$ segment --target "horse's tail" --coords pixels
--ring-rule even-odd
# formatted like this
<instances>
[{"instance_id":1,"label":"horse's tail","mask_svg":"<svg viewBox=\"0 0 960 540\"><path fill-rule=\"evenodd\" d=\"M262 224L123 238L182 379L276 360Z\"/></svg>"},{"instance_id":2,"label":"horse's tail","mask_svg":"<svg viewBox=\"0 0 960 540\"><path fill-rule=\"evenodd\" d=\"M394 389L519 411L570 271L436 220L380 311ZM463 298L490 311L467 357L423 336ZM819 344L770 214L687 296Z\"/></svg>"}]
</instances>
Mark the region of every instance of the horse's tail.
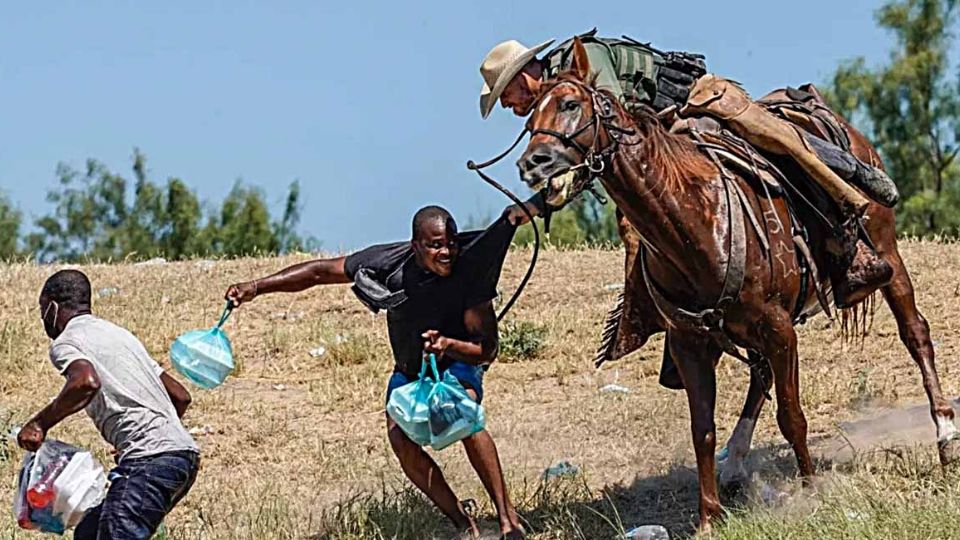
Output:
<instances>
[{"instance_id":1,"label":"horse's tail","mask_svg":"<svg viewBox=\"0 0 960 540\"><path fill-rule=\"evenodd\" d=\"M861 302L848 308L838 310L840 315L841 344L851 343L858 344L862 348L866 337L869 333L873 325L876 307L876 299L877 291L868 296Z\"/></svg>"},{"instance_id":2,"label":"horse's tail","mask_svg":"<svg viewBox=\"0 0 960 540\"><path fill-rule=\"evenodd\" d=\"M596 368L600 368L602 364L613 359L613 355L617 336L621 323L624 311L624 297L625 291L621 291L618 296L616 304L608 313L604 321L604 326L601 338L601 343L597 350L594 360L594 364Z\"/></svg>"}]
</instances>

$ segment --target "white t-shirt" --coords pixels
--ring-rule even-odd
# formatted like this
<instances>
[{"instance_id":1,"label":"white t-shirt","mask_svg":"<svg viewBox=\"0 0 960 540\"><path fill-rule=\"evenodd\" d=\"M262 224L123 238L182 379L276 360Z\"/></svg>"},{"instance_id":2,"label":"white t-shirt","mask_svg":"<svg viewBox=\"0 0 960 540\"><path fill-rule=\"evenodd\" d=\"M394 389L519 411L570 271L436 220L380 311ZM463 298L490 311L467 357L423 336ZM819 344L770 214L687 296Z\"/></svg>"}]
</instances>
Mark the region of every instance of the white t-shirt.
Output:
<instances>
[{"instance_id":1,"label":"white t-shirt","mask_svg":"<svg viewBox=\"0 0 960 540\"><path fill-rule=\"evenodd\" d=\"M199 451L195 442L183 426L160 378L164 370L149 355L143 345L132 333L112 323L90 315L81 315L70 320L63 332L50 346L50 360L63 375L72 362L81 359L89 361L95 369L101 381L100 389L85 409L104 438L118 450L120 459L135 459L175 451Z\"/></svg>"}]
</instances>

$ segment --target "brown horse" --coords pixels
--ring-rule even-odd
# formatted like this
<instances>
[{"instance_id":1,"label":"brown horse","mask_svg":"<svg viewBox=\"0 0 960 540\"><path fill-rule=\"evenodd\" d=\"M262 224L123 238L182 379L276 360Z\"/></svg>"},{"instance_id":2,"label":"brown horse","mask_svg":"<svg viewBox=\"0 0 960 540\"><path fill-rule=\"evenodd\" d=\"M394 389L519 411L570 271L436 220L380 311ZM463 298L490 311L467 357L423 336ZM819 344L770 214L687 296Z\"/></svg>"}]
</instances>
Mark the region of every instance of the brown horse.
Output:
<instances>
[{"instance_id":1,"label":"brown horse","mask_svg":"<svg viewBox=\"0 0 960 540\"><path fill-rule=\"evenodd\" d=\"M699 479L701 529L709 529L711 521L720 511L715 470L715 366L724 351L742 357L737 346L746 349L754 369L743 414L732 436L730 452L736 463L733 476L738 476L768 387L765 371L772 371L778 405L777 418L780 430L794 450L802 477L815 473L806 442L807 424L800 406L797 343L791 315L797 305L813 303L814 286L801 299L801 267L789 226L791 218L783 195L761 196L748 178L721 168L701 152L688 138L668 133L655 115L631 117L612 97L594 89L589 82L590 65L581 43L575 42L571 70L544 87L529 122L530 142L518 164L523 180L533 187L547 182L548 202L559 207L582 190L592 176L598 177L642 243L641 257L634 263L646 287L632 289L650 300L659 313L640 323L649 334L665 327L669 352L676 362L688 399ZM868 228L880 254L896 269L896 277L883 292L899 323L902 337L919 365L938 430L941 460L946 463L958 454L959 445L951 405L941 396L927 324L916 309L910 280L897 253L892 212L872 204ZM879 158L859 133L854 139L854 152L868 163L879 164ZM752 229L743 222L761 215L765 224Z\"/></svg>"}]
</instances>

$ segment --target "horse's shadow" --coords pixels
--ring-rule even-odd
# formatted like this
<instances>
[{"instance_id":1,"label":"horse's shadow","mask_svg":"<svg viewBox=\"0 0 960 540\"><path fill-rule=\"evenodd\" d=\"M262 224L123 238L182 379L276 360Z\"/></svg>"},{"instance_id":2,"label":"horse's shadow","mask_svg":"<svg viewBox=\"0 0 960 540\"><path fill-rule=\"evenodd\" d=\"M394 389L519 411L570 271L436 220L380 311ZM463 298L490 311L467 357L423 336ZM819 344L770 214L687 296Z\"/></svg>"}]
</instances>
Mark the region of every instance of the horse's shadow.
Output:
<instances>
[{"instance_id":1,"label":"horse's shadow","mask_svg":"<svg viewBox=\"0 0 960 540\"><path fill-rule=\"evenodd\" d=\"M622 533L640 525L654 524L666 527L672 539L694 535L698 519L699 489L696 467L690 464L678 462L661 474L635 477L631 482L606 485L598 490L589 486L590 472L510 486L512 495L526 529L536 535L593 539L622 538ZM341 538L391 538L402 540L450 537L456 533L430 503L409 485L397 491L360 495L343 503L326 515L325 523L311 540L323 540ZM793 453L787 444L761 446L752 450L745 465L753 480L743 492L721 494L721 502L727 510L748 512L752 504L762 504L757 495L761 486L796 484L797 467ZM485 531L496 530L496 516L484 511L479 517ZM821 458L817 463L818 470L829 470L833 464Z\"/></svg>"},{"instance_id":2,"label":"horse's shadow","mask_svg":"<svg viewBox=\"0 0 960 540\"><path fill-rule=\"evenodd\" d=\"M578 500L543 500L538 504L522 505L522 514L530 531L545 532L562 525L564 521L584 538L618 538L621 531L627 531L636 526L651 524L661 525L669 531L671 538L693 536L698 522L699 490L696 466L677 462L662 474L635 477L631 482L604 486L600 492L585 490L586 495ZM778 491L783 485L797 485L797 464L792 450L786 443L759 447L752 450L745 465L752 479L743 491L721 493L721 503L730 511L748 511L752 505L774 503L762 500L760 488L773 486ZM829 470L833 464L829 459L815 459L817 470Z\"/></svg>"}]
</instances>

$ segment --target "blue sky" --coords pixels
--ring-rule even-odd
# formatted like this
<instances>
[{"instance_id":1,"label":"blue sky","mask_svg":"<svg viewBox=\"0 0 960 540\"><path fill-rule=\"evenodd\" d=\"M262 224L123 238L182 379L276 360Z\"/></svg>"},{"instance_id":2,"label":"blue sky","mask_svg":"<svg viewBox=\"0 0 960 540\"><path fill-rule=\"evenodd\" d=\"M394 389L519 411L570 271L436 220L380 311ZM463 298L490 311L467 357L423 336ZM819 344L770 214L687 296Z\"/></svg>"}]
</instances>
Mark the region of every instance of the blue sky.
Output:
<instances>
[{"instance_id":1,"label":"blue sky","mask_svg":"<svg viewBox=\"0 0 960 540\"><path fill-rule=\"evenodd\" d=\"M892 38L875 27L873 13L881 2L861 0L807 0L802 6L774 7L782 2L611 1L477 2L432 0L428 2L78 2L6 4L0 25L0 186L31 219L50 210L44 193L55 184L54 169L60 160L79 167L91 156L126 174L134 145L147 153L152 179L162 182L171 175L185 179L204 200L219 201L238 178L264 188L275 211L279 213L287 184L299 178L306 196L302 230L320 240L325 250L341 250L406 237L412 212L426 204L444 204L460 219L493 215L508 202L463 167L467 159L487 159L513 140L523 122L500 108L485 122L478 113L479 63L493 45L510 37L531 45L550 38L564 38L597 26L604 35L626 34L664 49L680 49L706 53L710 70L741 81L756 96L781 85L825 81L840 60L861 55L873 63L885 60ZM508 186L521 190L514 168L508 164L495 170Z\"/></svg>"}]
</instances>

